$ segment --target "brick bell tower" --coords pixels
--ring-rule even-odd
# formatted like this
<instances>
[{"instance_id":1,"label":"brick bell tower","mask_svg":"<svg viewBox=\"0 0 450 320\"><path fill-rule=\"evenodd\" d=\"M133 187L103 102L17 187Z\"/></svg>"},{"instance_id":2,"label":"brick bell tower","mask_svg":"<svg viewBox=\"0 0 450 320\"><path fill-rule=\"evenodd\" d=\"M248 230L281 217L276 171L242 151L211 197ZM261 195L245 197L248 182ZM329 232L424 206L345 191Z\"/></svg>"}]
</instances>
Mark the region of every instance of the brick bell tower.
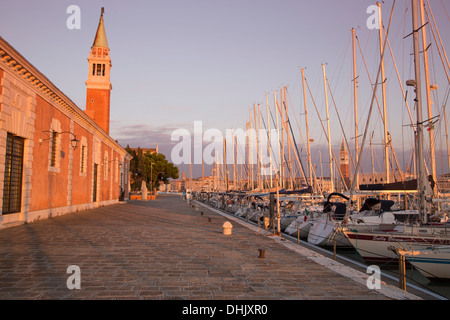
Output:
<instances>
[{"instance_id":1,"label":"brick bell tower","mask_svg":"<svg viewBox=\"0 0 450 320\"><path fill-rule=\"evenodd\" d=\"M110 92L112 88L110 78L111 60L109 54L109 49L103 20L104 8L102 8L100 19L96 35L88 58L89 68L88 78L86 82L87 91L86 102L86 108L85 113L97 123L105 132L109 134L110 120Z\"/></svg>"},{"instance_id":2,"label":"brick bell tower","mask_svg":"<svg viewBox=\"0 0 450 320\"><path fill-rule=\"evenodd\" d=\"M349 177L349 157L348 152L344 139L343 139L341 144L339 160L340 168L342 174L344 178L348 179Z\"/></svg>"}]
</instances>

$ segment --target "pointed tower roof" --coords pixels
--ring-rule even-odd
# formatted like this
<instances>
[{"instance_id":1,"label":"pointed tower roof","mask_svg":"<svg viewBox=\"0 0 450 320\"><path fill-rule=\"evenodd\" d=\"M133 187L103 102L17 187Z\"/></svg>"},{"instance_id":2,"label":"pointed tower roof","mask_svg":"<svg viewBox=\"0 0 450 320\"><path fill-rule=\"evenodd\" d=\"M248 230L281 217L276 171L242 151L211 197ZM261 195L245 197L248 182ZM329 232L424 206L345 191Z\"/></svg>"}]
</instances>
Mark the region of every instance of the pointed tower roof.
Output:
<instances>
[{"instance_id":1,"label":"pointed tower roof","mask_svg":"<svg viewBox=\"0 0 450 320\"><path fill-rule=\"evenodd\" d=\"M347 148L346 147L344 137L342 140L340 151L347 151Z\"/></svg>"},{"instance_id":2,"label":"pointed tower roof","mask_svg":"<svg viewBox=\"0 0 450 320\"><path fill-rule=\"evenodd\" d=\"M101 47L109 49L104 24L103 16L104 12L104 8L102 6L101 10L101 14L99 23L97 31L92 48L97 47Z\"/></svg>"}]
</instances>

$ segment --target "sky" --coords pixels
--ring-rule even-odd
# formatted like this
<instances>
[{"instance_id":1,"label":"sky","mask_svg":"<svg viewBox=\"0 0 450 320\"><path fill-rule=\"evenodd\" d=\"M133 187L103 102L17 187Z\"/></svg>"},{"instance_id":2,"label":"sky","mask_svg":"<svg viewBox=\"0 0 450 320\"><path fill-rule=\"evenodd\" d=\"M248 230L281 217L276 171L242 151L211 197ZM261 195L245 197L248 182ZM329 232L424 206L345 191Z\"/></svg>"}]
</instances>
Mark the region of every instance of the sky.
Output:
<instances>
[{"instance_id":1,"label":"sky","mask_svg":"<svg viewBox=\"0 0 450 320\"><path fill-rule=\"evenodd\" d=\"M269 94L269 109L274 110L273 93L287 86L290 119L303 162L306 156L302 140L305 136L303 92L300 69L304 67L311 94L306 93L314 160L319 159L319 149L324 159L327 154L327 140L317 113L314 108L314 103L322 120L326 119L322 64L324 64L329 85L328 97L332 146L337 153L345 133L350 145L354 142L354 118L351 28L355 28L359 43L356 48L356 61L358 77L358 110L359 134L363 134L372 96L368 75L375 81L380 59L379 30L369 28L367 23L372 14L367 8L377 2L364 0L318 1L294 0L157 0L108 1L89 0L49 0L31 1L18 0L0 3L0 35L13 46L84 111L86 98L87 60L98 24L101 7L105 8L104 20L112 61L111 124L110 135L123 146L148 148L156 146L170 160L175 142L170 140L173 130L183 128L193 133L194 121L202 121L203 129L215 128L225 133L227 129L244 129L254 104L259 104L266 115L266 94ZM405 167L411 164L412 130L391 54L385 58L388 126L401 165ZM414 92L405 86L406 80L413 78L412 37L406 37L412 30L410 1L396 0L389 39L403 88L408 91L407 100L415 120ZM432 81L440 87L434 94L433 116L441 114L449 88L431 31L427 25ZM450 33L444 32L450 28L450 2L446 0L429 0L446 50L450 43ZM437 165L442 172L448 172L444 121L436 124ZM383 127L380 114L376 106L368 130L372 134L375 149L383 138ZM67 22L71 14L66 11L71 4L80 7L80 29L68 29ZM386 0L381 5L384 25L387 30L393 2ZM195 166L194 177L202 172ZM377 98L382 101L379 89Z\"/></svg>"}]
</instances>

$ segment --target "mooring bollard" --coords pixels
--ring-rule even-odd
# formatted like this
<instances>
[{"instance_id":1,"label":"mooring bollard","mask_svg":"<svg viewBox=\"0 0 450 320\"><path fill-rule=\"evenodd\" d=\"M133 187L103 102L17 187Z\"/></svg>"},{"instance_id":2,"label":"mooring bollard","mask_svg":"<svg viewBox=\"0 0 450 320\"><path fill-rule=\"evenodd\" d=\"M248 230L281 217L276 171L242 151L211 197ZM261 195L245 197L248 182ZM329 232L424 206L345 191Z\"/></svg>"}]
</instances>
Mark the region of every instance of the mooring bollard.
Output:
<instances>
[{"instance_id":1,"label":"mooring bollard","mask_svg":"<svg viewBox=\"0 0 450 320\"><path fill-rule=\"evenodd\" d=\"M259 257L257 257L262 259L265 258L265 250L263 249L259 249Z\"/></svg>"},{"instance_id":2,"label":"mooring bollard","mask_svg":"<svg viewBox=\"0 0 450 320\"><path fill-rule=\"evenodd\" d=\"M399 288L405 291L406 291L406 269L405 265L406 263L405 256L401 253L399 251Z\"/></svg>"},{"instance_id":3,"label":"mooring bollard","mask_svg":"<svg viewBox=\"0 0 450 320\"><path fill-rule=\"evenodd\" d=\"M232 225L230 222L226 221L223 225L223 234L226 235L231 235L233 226Z\"/></svg>"}]
</instances>

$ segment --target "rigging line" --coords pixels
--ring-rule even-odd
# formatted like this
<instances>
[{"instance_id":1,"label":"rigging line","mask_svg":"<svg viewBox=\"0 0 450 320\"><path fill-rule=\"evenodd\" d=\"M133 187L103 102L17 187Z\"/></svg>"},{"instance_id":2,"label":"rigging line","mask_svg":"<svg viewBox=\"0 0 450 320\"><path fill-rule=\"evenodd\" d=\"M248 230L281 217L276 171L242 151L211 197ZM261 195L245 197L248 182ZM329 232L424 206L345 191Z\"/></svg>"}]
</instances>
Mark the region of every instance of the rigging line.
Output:
<instances>
[{"instance_id":1,"label":"rigging line","mask_svg":"<svg viewBox=\"0 0 450 320\"><path fill-rule=\"evenodd\" d=\"M341 120L339 114L337 110L336 104L332 93L331 90L328 79L326 79L327 84L329 89L330 89L330 93L338 118L344 137L344 139L346 143L349 154L350 152L350 157L352 161L352 164L354 164L353 159L353 157L349 147L345 132L344 131ZM343 184L345 188L345 190L348 190L348 187L345 181L345 177L343 175L339 165L336 163L338 170L340 176Z\"/></svg>"},{"instance_id":2,"label":"rigging line","mask_svg":"<svg viewBox=\"0 0 450 320\"><path fill-rule=\"evenodd\" d=\"M323 122L321 118L317 107L315 101L313 97L308 83L305 77L305 82L307 86L314 106L320 122L325 136L328 142L329 141L330 141L327 133L324 127ZM335 163L339 168L339 164L337 162L337 158L334 152L334 150L330 150L332 151L332 159L330 159L330 162L333 162L333 159ZM342 178L342 174L339 175L341 175L341 179ZM341 173L340 170L338 171Z\"/></svg>"},{"instance_id":3,"label":"rigging line","mask_svg":"<svg viewBox=\"0 0 450 320\"><path fill-rule=\"evenodd\" d=\"M308 187L311 187L307 178L306 180L306 176L303 165L300 158L297 144L295 138L292 128L291 123L290 125L290 121L288 118L288 124L292 135L293 143L296 149L297 155L298 160L300 164L300 169L302 170L303 176L306 182Z\"/></svg>"},{"instance_id":4,"label":"rigging line","mask_svg":"<svg viewBox=\"0 0 450 320\"><path fill-rule=\"evenodd\" d=\"M385 38L387 42L390 52L395 68L397 76L402 92L404 99L410 118L411 123L413 123L411 112L408 104L406 99L406 95L404 91L403 87L398 71L395 59L391 48L389 39L388 39L386 31L385 32ZM390 142L390 148L400 174L401 180L404 181L404 177L400 166L393 146L392 139ZM382 115L378 100L377 98L377 103L383 124L384 124L384 118ZM358 42L358 45L361 52L361 48L360 46L358 37L356 37ZM368 73L369 81L371 82L370 76ZM365 64L365 60L363 55L362 57ZM395 172L394 174L394 179L396 179ZM368 74L367 66L366 70ZM383 29L384 31L384 26ZM362 56L362 51L361 54Z\"/></svg>"},{"instance_id":5,"label":"rigging line","mask_svg":"<svg viewBox=\"0 0 450 320\"><path fill-rule=\"evenodd\" d=\"M446 14L448 20L450 21L450 18L446 8L442 0L440 1L443 8Z\"/></svg>"},{"instance_id":6,"label":"rigging line","mask_svg":"<svg viewBox=\"0 0 450 320\"><path fill-rule=\"evenodd\" d=\"M307 178L306 179L306 174L303 166L297 144L295 138L290 121L289 117L288 116L287 122L289 126L291 133L292 139L293 139L293 143L296 149L297 155L298 156L296 156L303 174L303 176L306 182L308 187L311 187ZM286 92L290 101L290 96L288 91L286 87ZM291 106L292 108L292 104L291 102ZM292 140L291 142L292 145ZM286 103L285 101L284 103ZM295 116L295 113L294 114Z\"/></svg>"},{"instance_id":7,"label":"rigging line","mask_svg":"<svg viewBox=\"0 0 450 320\"><path fill-rule=\"evenodd\" d=\"M306 149L304 150L308 150L305 144L304 138L302 133L300 129L299 121L298 120L295 112L292 113L294 113L294 117L296 121L300 134L302 140L303 146ZM286 90L291 106L292 110L293 108L294 110L290 95L288 90ZM297 145L295 141L294 133L292 132L292 136L294 137L294 141L297 149ZM315 170L316 169L312 168L313 174L315 177ZM310 153L307 157L311 157ZM290 122L289 120L289 125L291 126ZM299 154L298 150L297 151ZM292 131L292 127L291 130ZM308 151L307 152L308 154ZM303 168L302 169L303 171ZM308 185L309 187L309 184Z\"/></svg>"},{"instance_id":8,"label":"rigging line","mask_svg":"<svg viewBox=\"0 0 450 320\"><path fill-rule=\"evenodd\" d=\"M387 42L390 52L392 60L394 64L395 69L397 76L398 81L401 89L403 98L407 108L410 118L412 124L414 123L412 117L408 102L407 101L407 97L403 87L402 81L401 81L398 70L395 58L391 47L390 42L388 38L386 38ZM386 35L386 30L385 32L385 37Z\"/></svg>"},{"instance_id":9,"label":"rigging line","mask_svg":"<svg viewBox=\"0 0 450 320\"><path fill-rule=\"evenodd\" d=\"M278 163L276 155L274 155L272 145L270 140L271 151L272 149L271 155L275 161L277 168L279 168L281 164L279 163ZM276 131L278 132L279 130L276 124L271 110L269 108L270 117L271 115L272 123L273 123L275 128L277 128ZM281 142L278 133L278 142L280 150L281 150ZM284 160L286 160L285 158Z\"/></svg>"},{"instance_id":10,"label":"rigging line","mask_svg":"<svg viewBox=\"0 0 450 320\"><path fill-rule=\"evenodd\" d=\"M278 103L278 101L276 101L276 106L278 106L278 110L280 113L280 115L283 111L282 108ZM285 163L289 163L291 162L287 161L289 159L286 159L286 155L284 154L283 153L283 158ZM287 166L288 173L292 173L291 172L290 166ZM281 125L286 127L286 120L285 123L284 123ZM292 145L292 143L288 138L288 146L289 148L289 143L290 141ZM282 103L285 103L283 100ZM304 178L306 179L306 175ZM309 187L309 184L308 185Z\"/></svg>"},{"instance_id":11,"label":"rigging line","mask_svg":"<svg viewBox=\"0 0 450 320\"><path fill-rule=\"evenodd\" d=\"M270 151L274 151L273 150L270 139L269 138L269 131L267 130L268 128L266 125L264 118L265 117L261 117L263 124L264 128L266 129L268 142L270 150ZM271 152L270 159L271 162L272 160L272 156L273 158L274 157L275 162L276 161L275 157L273 155L273 152ZM269 109L269 113L271 112Z\"/></svg>"},{"instance_id":12,"label":"rigging line","mask_svg":"<svg viewBox=\"0 0 450 320\"><path fill-rule=\"evenodd\" d=\"M354 160L353 159L353 155L351 151L350 147L348 143L347 137L345 133L343 125L338 111L337 108L333 94L329 83L328 79L326 79L328 87L329 88L331 97L333 102L334 108L336 112L341 129L343 134L346 145L348 150L347 151L349 152L352 165L355 166ZM345 185L345 182L344 183Z\"/></svg>"},{"instance_id":13,"label":"rigging line","mask_svg":"<svg viewBox=\"0 0 450 320\"><path fill-rule=\"evenodd\" d=\"M431 15L434 26L439 39L440 46L442 46L442 48L447 64L447 66L446 67L442 57L440 49L439 50L440 55L446 71L447 78L450 80L448 73L447 68L450 68L450 66L446 52L444 46L443 46L439 31L437 27L431 7L428 0L426 0L429 10L430 15ZM431 21L429 15L428 16L428 11L425 6L424 8L426 13L429 21ZM439 47L438 41L437 41L435 36L434 35L435 40L436 44L438 44L438 49ZM434 34L434 32L433 31L433 36ZM433 30L433 28L430 29Z\"/></svg>"},{"instance_id":14,"label":"rigging line","mask_svg":"<svg viewBox=\"0 0 450 320\"><path fill-rule=\"evenodd\" d=\"M348 48L349 48L352 37L353 36L349 35L347 41L347 43L343 52L339 60L340 62L336 65L340 65L340 68L335 70L332 76L333 79L335 79L336 74L337 70L339 70L338 74L337 79L339 79L341 74L344 63L344 58L347 54ZM334 90L336 90L336 87L339 82L340 81L336 81L335 87Z\"/></svg>"},{"instance_id":15,"label":"rigging line","mask_svg":"<svg viewBox=\"0 0 450 320\"><path fill-rule=\"evenodd\" d=\"M370 83L372 88L372 93L374 89L374 85L371 78L367 65L365 58L363 54L359 40L359 39L356 35L357 43L358 41L358 46L360 50L361 56L364 62L366 72ZM379 101L376 95L375 96L375 100L377 104L381 119L382 123L383 124L384 124L384 120L382 111L380 106ZM411 115L410 114L411 120L413 122ZM385 38L385 43L387 39L388 40L389 39ZM374 84L377 85L377 84L378 83Z\"/></svg>"},{"instance_id":16,"label":"rigging line","mask_svg":"<svg viewBox=\"0 0 450 320\"><path fill-rule=\"evenodd\" d=\"M300 129L300 126L295 112L293 112L295 120L296 120L297 126L299 130L300 135L303 145L303 146L306 150L306 147L303 135ZM286 90L289 101L291 105L291 109L295 109L293 107L293 103L292 103L290 95L288 90Z\"/></svg>"},{"instance_id":17,"label":"rigging line","mask_svg":"<svg viewBox=\"0 0 450 320\"><path fill-rule=\"evenodd\" d=\"M365 130L361 146L360 154L362 154L367 136L368 128L370 121L373 105L376 94L376 90L377 88L382 66L382 62L384 58L386 45L387 41L387 36L384 42L379 66L375 84L375 88L374 88L370 107L365 128ZM387 31L386 35L389 35L395 4L395 0L393 0L393 3ZM353 195L353 191L355 188L355 184L357 179L354 178L352 181L351 188L350 187L349 206ZM357 165L355 169L355 173L357 174L360 166L361 157L358 157ZM347 210L344 220L348 220L349 210Z\"/></svg>"}]
</instances>

